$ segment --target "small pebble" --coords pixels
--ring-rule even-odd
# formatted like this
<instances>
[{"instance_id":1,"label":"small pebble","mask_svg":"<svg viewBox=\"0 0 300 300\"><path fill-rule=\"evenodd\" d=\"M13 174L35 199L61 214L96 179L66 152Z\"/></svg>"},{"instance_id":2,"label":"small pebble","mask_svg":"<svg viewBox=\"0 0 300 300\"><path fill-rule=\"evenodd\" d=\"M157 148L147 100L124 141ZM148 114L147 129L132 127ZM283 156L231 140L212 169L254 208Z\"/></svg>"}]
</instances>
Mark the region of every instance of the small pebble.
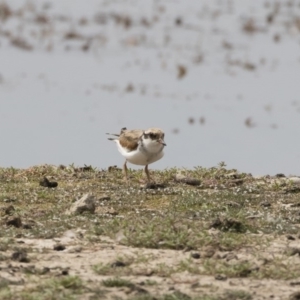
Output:
<instances>
[{"instance_id":1,"label":"small pebble","mask_svg":"<svg viewBox=\"0 0 300 300\"><path fill-rule=\"evenodd\" d=\"M127 265L123 262L121 261L117 261L115 262L114 262L110 265L112 268L119 267L124 267Z\"/></svg>"},{"instance_id":2,"label":"small pebble","mask_svg":"<svg viewBox=\"0 0 300 300\"><path fill-rule=\"evenodd\" d=\"M215 277L216 280L224 281L228 279L227 278L224 274L217 274Z\"/></svg>"},{"instance_id":3,"label":"small pebble","mask_svg":"<svg viewBox=\"0 0 300 300\"><path fill-rule=\"evenodd\" d=\"M200 254L201 253L195 252L191 254L191 257L195 259L199 259L201 257Z\"/></svg>"},{"instance_id":4,"label":"small pebble","mask_svg":"<svg viewBox=\"0 0 300 300\"><path fill-rule=\"evenodd\" d=\"M61 244L56 244L58 245L54 245L53 249L56 251L62 251L66 249L66 247L65 246Z\"/></svg>"},{"instance_id":5,"label":"small pebble","mask_svg":"<svg viewBox=\"0 0 300 300\"><path fill-rule=\"evenodd\" d=\"M41 180L39 184L40 184L40 186L51 188L54 188L58 186L58 183L56 182L51 182L45 177L44 176L43 180Z\"/></svg>"}]
</instances>

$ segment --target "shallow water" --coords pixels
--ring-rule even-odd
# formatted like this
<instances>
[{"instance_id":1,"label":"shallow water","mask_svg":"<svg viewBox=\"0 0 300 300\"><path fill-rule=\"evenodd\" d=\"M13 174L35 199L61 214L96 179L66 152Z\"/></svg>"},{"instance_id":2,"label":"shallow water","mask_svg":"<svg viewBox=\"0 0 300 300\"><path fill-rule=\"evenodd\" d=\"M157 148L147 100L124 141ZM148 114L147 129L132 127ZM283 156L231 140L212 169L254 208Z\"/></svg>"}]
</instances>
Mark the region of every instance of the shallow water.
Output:
<instances>
[{"instance_id":1,"label":"shallow water","mask_svg":"<svg viewBox=\"0 0 300 300\"><path fill-rule=\"evenodd\" d=\"M288 6L286 1L280 1L281 5L272 22L266 22L267 16L277 9L272 3L267 7L263 1L203 1L199 2L191 1L144 1L142 6L139 1L65 1L55 2L49 7L43 1L31 1L24 5L24 1L13 0L8 2L14 14L1 23L2 30L10 31L11 36L25 38L33 49L29 51L12 45L11 37L0 35L0 134L2 138L0 166L26 167L37 164L91 164L100 168L124 163L115 145L107 140L105 132L119 132L121 127L136 128L161 127L165 132L167 145L164 158L149 167L159 169L169 167L215 166L224 160L228 167L255 174L299 174L300 72L300 26L297 22L300 15L300 1L293 1L293 7ZM254 31L242 29L248 19L254 19ZM48 16L47 24L35 22L37 15ZM178 66L183 66L186 71L182 78L178 78ZM80 33L80 37L69 39L65 35L71 32ZM81 50L88 40L92 41L87 51ZM130 21L118 20L123 15L129 16Z\"/></svg>"}]
</instances>

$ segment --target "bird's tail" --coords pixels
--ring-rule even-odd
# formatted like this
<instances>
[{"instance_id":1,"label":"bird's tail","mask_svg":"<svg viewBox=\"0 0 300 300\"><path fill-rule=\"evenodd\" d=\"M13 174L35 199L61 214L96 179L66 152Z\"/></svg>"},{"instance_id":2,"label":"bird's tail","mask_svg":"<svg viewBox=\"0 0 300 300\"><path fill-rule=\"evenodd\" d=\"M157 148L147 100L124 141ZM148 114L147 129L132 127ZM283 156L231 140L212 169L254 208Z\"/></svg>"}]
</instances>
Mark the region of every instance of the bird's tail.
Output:
<instances>
[{"instance_id":1,"label":"bird's tail","mask_svg":"<svg viewBox=\"0 0 300 300\"><path fill-rule=\"evenodd\" d=\"M120 134L116 134L108 133L105 134L110 135L118 137L126 130L128 129L125 127L123 127L120 132ZM113 141L117 139L113 138L108 138L108 140L109 140Z\"/></svg>"}]
</instances>

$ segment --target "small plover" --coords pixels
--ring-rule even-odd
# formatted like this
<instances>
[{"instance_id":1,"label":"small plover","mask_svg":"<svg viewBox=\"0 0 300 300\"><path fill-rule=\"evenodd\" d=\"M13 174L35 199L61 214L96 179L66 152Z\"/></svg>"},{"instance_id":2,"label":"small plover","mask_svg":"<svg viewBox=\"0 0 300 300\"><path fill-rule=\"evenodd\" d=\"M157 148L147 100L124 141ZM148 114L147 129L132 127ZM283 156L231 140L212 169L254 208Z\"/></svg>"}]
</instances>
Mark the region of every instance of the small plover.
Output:
<instances>
[{"instance_id":1,"label":"small plover","mask_svg":"<svg viewBox=\"0 0 300 300\"><path fill-rule=\"evenodd\" d=\"M150 128L147 130L141 130L137 129L131 130L127 130L126 128L122 128L120 134L109 134L118 137L116 138L109 138L109 140L115 141L117 145L119 152L126 158L125 162L123 166L123 170L126 182L128 179L128 175L127 162L137 165L144 165L145 167L144 171L147 177L148 182L150 182L150 176L149 174L148 165L161 159L164 155L163 150L166 145L164 141L164 133L161 129L157 128Z\"/></svg>"}]
</instances>

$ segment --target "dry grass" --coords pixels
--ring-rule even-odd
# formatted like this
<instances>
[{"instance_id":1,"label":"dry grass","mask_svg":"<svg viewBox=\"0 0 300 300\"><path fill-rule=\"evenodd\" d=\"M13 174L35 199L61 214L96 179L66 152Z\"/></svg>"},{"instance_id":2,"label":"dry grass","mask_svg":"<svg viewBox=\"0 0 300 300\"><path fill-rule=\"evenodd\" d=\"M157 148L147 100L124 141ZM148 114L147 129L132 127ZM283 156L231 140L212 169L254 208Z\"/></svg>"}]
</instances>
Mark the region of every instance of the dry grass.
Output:
<instances>
[{"instance_id":1,"label":"dry grass","mask_svg":"<svg viewBox=\"0 0 300 300\"><path fill-rule=\"evenodd\" d=\"M113 167L110 171L96 169L89 167L77 168L73 166L38 166L25 170L9 168L0 170L0 196L2 229L0 235L0 264L2 270L10 269L7 265L15 256L15 272L21 274L18 285L9 279L2 281L0 289L1 299L15 299L16 294L21 299L41 299L43 290L47 290L48 299L76 299L104 295L118 295L124 286L130 295L129 299L153 299L150 292L163 284L158 278L169 278L174 280L173 275L183 273L187 276L217 276L221 274L224 278L238 278L250 280L296 280L300 277L297 246L299 217L299 199L297 185L284 178L271 178L267 176L256 179L248 174L239 173L235 170L227 170L222 164L216 168L206 169L198 167L193 170L181 170L173 169L153 172L153 176L159 185L148 188L140 185L141 172L130 171L131 183L128 185L123 182L121 172ZM118 245L127 249L136 249L134 254L120 253L111 260L91 264L90 272L103 281L102 289L95 283L87 281L84 275L69 275L72 265L67 268L61 267L56 273L39 264L41 258L56 252L53 247L38 248L34 241L54 241L56 245L67 232L75 232L77 241L85 249L92 251L101 245L113 249ZM92 193L97 200L96 214L66 215L65 211L85 193ZM185 296L173 294L162 291L158 299L224 299L227 291L215 292L216 297L206 294L201 298L197 298L194 289L190 288ZM178 182L175 178L179 173L197 180L201 184L193 186ZM142 287L138 281L139 276L152 276L154 285L146 284L147 294L142 296ZM251 299L251 292L231 291L233 299ZM39 183L45 177L59 185L54 188L42 187ZM7 226L10 219L17 217L21 218L21 226ZM173 251L173 260L165 260L161 251ZM33 246L21 243L22 239L33 242ZM194 252L199 253L198 260L191 257ZM295 243L294 248L288 243Z\"/></svg>"}]
</instances>

